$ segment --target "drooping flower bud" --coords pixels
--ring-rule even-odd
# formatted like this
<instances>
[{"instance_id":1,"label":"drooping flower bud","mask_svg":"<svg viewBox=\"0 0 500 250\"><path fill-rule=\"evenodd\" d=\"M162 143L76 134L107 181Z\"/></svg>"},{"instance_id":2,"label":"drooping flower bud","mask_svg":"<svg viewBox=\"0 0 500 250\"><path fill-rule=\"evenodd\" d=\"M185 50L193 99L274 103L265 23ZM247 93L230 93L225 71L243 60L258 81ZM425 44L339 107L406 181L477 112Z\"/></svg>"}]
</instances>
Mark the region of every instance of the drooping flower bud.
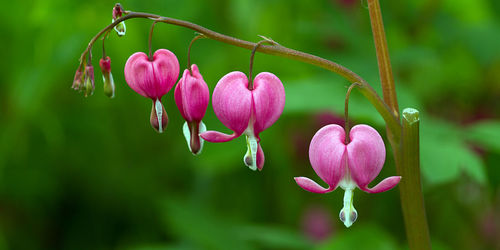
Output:
<instances>
[{"instance_id":1,"label":"drooping flower bud","mask_svg":"<svg viewBox=\"0 0 500 250\"><path fill-rule=\"evenodd\" d=\"M368 188L368 184L375 179L380 172L384 164L385 158L385 146L383 140L376 130L367 125L358 125L353 127L350 132L350 141L346 146L345 139L345 132L343 128L338 125L331 124L321 128L314 136L311 142L309 150L309 158L312 166L316 173L329 187L323 188L311 179L304 177L295 177L295 180L300 187L310 192L319 193L325 193L333 191L339 186L345 190L343 203L344 205L339 214L340 219L346 227L350 227L354 223L358 216L357 212L353 205L353 199L354 189L358 188L368 193L377 193L384 192L391 189L397 185L402 177L398 176L392 176L383 180L372 188Z\"/></svg>"},{"instance_id":2,"label":"drooping flower bud","mask_svg":"<svg viewBox=\"0 0 500 250\"><path fill-rule=\"evenodd\" d=\"M109 57L105 57L107 58L101 58L99 62L103 77L104 87L104 94L109 97L113 98L115 93L115 89L114 80L111 71L111 62Z\"/></svg>"},{"instance_id":3,"label":"drooping flower bud","mask_svg":"<svg viewBox=\"0 0 500 250\"><path fill-rule=\"evenodd\" d=\"M176 104L182 116L186 121L183 127L183 133L186 139L189 148L192 153L196 155L202 152L204 140L198 135L206 131L206 127L202 120L208 107L209 97L209 91L208 87L200 73L197 65L193 64L191 67L191 72L187 69L185 69L183 75L176 86L174 94Z\"/></svg>"},{"instance_id":4,"label":"drooping flower bud","mask_svg":"<svg viewBox=\"0 0 500 250\"><path fill-rule=\"evenodd\" d=\"M84 79L84 74L82 70L83 67L79 67L75 73L74 80L72 86L73 89L76 90L81 90Z\"/></svg>"},{"instance_id":5,"label":"drooping flower bud","mask_svg":"<svg viewBox=\"0 0 500 250\"><path fill-rule=\"evenodd\" d=\"M280 116L284 108L285 102L285 93L283 85L277 76L271 73L265 72L260 73L253 79L253 88L249 89L249 83L248 78L243 72L231 72L220 79L214 90L213 97L213 106L215 114L223 124L234 132L230 135L215 131L208 131L201 134L201 136L204 140L212 142L227 142L245 134L247 139L247 152L243 159L245 164L252 170L262 169L264 162L264 154L260 144L260 139L259 134L273 124Z\"/></svg>"},{"instance_id":6,"label":"drooping flower bud","mask_svg":"<svg viewBox=\"0 0 500 250\"><path fill-rule=\"evenodd\" d=\"M113 9L112 16L112 22L116 21L118 18L122 17L123 14L125 14L125 12L121 5L122 4L117 3L114 7ZM120 37L125 35L126 31L126 26L124 21L123 21L119 23L114 27L114 28L117 33Z\"/></svg>"},{"instance_id":7,"label":"drooping flower bud","mask_svg":"<svg viewBox=\"0 0 500 250\"><path fill-rule=\"evenodd\" d=\"M85 78L84 82L83 87L84 96L87 97L93 94L94 88L95 88L94 81L94 69L92 65L91 64L87 64L87 65L85 68Z\"/></svg>"},{"instance_id":8,"label":"drooping flower bud","mask_svg":"<svg viewBox=\"0 0 500 250\"><path fill-rule=\"evenodd\" d=\"M149 60L148 56L142 52L135 53L127 60L124 71L125 75L125 79L127 83L134 91L143 96L149 98L153 101L153 108L154 114L151 115L151 124L158 132L162 133L167 125L167 114L161 102L161 97L167 93L175 84L178 78L179 72L179 64L175 55L167 49L158 49L153 55L152 60Z\"/></svg>"}]
</instances>

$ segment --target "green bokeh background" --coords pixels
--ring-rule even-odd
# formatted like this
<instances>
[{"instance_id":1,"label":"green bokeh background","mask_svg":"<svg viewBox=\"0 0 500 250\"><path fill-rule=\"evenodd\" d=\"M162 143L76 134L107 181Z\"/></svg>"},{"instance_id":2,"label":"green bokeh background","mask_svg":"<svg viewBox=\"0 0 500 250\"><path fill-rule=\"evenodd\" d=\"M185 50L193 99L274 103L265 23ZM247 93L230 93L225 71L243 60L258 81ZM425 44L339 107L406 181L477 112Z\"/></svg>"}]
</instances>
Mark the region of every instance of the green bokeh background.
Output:
<instances>
[{"instance_id":1,"label":"green bokeh background","mask_svg":"<svg viewBox=\"0 0 500 250\"><path fill-rule=\"evenodd\" d=\"M283 81L287 97L285 111L279 120L261 135L266 162L263 172L252 172L243 165L242 158L246 151L244 138L221 144L206 143L202 155L195 157L189 152L182 134L183 121L175 105L172 91L162 98L170 119L166 133L158 135L149 125L151 102L132 91L124 81L123 66L133 52L146 51L150 20L134 19L126 22L127 34L122 39L113 34L106 40L107 54L111 57L117 96L111 100L104 95L98 61L101 55L101 44L97 43L93 51L97 90L87 99L70 88L80 55L92 36L111 21L112 1L27 0L4 2L0 11L1 78L0 83L0 249L397 249L407 248L397 189L378 194L355 193L355 205L359 214L358 221L348 230L337 218L342 205L342 190L320 195L305 192L294 183L293 176L307 176L319 181L309 164L307 150L311 138L322 125L342 121L343 102L348 83L340 77L317 67L279 57L257 54L253 72L271 71ZM421 156L424 194L434 249L500 249L500 2L495 0L458 1L408 0L404 1L381 1L400 108L413 107L421 111ZM148 12L191 21L216 31L250 41L259 41L258 35L268 36L283 45L339 62L365 78L381 94L376 59L365 1L335 0L329 1L285 0L189 1L122 1L125 9ZM248 71L250 51L209 40L199 40L194 44L191 61L198 65L211 91L222 76L231 71ZM152 48L167 48L176 54L183 70L186 64L187 47L194 34L192 30L165 24L157 24ZM371 124L385 137L384 122L363 97L354 91L350 111L353 122ZM210 105L204 120L209 129L230 132L217 119ZM387 161L376 182L396 172L388 148Z\"/></svg>"}]
</instances>

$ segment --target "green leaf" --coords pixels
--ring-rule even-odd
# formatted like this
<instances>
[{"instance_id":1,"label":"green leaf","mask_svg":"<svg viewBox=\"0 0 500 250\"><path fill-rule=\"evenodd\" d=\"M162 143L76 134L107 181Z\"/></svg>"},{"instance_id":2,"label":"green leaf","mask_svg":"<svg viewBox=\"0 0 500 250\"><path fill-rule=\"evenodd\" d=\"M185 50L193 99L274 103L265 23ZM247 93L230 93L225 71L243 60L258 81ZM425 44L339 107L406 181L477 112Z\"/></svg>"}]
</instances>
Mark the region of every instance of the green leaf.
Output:
<instances>
[{"instance_id":1,"label":"green leaf","mask_svg":"<svg viewBox=\"0 0 500 250\"><path fill-rule=\"evenodd\" d=\"M487 121L474 124L468 127L465 132L465 135L467 139L472 141L478 143L483 146L488 150L492 150L496 152L500 152L500 121Z\"/></svg>"},{"instance_id":2,"label":"green leaf","mask_svg":"<svg viewBox=\"0 0 500 250\"><path fill-rule=\"evenodd\" d=\"M421 170L426 181L432 184L439 184L451 181L459 178L462 171L479 183L485 184L486 180L486 176L483 163L479 157L468 147L464 141L463 133L461 130L450 123L429 119L424 117L421 121L421 142L420 146L421 154Z\"/></svg>"}]
</instances>

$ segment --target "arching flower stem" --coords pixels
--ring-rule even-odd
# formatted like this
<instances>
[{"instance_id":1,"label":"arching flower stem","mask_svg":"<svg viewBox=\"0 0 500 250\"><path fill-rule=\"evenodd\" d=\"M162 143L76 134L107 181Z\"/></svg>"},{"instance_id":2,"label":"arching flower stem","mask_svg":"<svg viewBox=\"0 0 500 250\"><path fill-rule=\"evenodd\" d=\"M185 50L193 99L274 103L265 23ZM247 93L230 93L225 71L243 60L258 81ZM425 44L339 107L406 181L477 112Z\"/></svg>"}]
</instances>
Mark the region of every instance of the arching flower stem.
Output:
<instances>
[{"instance_id":1,"label":"arching flower stem","mask_svg":"<svg viewBox=\"0 0 500 250\"><path fill-rule=\"evenodd\" d=\"M340 75L352 83L356 82L360 83L359 90L365 96L381 115L385 121L392 135L392 139L398 146L401 133L401 126L400 121L396 118L391 110L382 100L378 94L374 90L365 80L355 73L339 64L323 58L303 52L295 50L279 45L261 45L255 50L267 54L279 56L303 62L321 67ZM182 20L166 17L148 13L125 11L123 16L117 19L100 31L92 38L87 47L82 54L79 61L83 63L83 58L89 53L95 41L107 31L113 28L121 22L129 19L138 18L147 18L159 22L171 24L188 28L200 33L211 39L250 50L254 48L257 44L222 34L193 23Z\"/></svg>"}]
</instances>

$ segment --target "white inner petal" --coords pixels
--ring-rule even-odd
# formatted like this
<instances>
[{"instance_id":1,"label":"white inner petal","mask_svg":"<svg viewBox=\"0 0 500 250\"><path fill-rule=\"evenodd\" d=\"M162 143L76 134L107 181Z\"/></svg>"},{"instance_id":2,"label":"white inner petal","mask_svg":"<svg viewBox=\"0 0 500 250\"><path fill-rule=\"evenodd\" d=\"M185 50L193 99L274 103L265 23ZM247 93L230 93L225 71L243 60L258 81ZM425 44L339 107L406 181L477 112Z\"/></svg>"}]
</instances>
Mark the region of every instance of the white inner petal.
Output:
<instances>
[{"instance_id":1,"label":"white inner petal","mask_svg":"<svg viewBox=\"0 0 500 250\"><path fill-rule=\"evenodd\" d=\"M163 110L162 105L159 99L156 99L155 104L155 109L159 126L159 128L158 129L161 134L163 132L162 123L162 112Z\"/></svg>"}]
</instances>

